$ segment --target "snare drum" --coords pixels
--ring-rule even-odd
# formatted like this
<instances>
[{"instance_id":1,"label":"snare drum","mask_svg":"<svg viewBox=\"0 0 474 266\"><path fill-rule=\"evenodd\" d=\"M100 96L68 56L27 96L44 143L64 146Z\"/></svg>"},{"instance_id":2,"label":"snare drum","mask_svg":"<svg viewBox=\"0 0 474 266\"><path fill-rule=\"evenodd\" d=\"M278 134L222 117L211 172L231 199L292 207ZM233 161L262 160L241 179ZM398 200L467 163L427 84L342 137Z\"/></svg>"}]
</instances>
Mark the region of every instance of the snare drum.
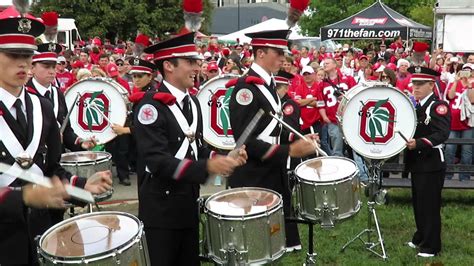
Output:
<instances>
[{"instance_id":1,"label":"snare drum","mask_svg":"<svg viewBox=\"0 0 474 266\"><path fill-rule=\"evenodd\" d=\"M60 165L65 169L74 175L82 177L88 178L95 173L101 171L111 170L112 166L111 154L107 152L89 151L83 151L79 152L75 152L65 153L61 155ZM113 193L113 189L98 195L94 195L95 199L99 202L109 199Z\"/></svg>"},{"instance_id":2,"label":"snare drum","mask_svg":"<svg viewBox=\"0 0 474 266\"><path fill-rule=\"evenodd\" d=\"M126 89L113 80L108 78L88 78L80 81L71 86L65 93L65 98L68 110L72 110L70 117L70 123L72 128L77 135L84 139L94 136L99 144L107 143L116 137L116 135L111 128L111 124L117 124L123 126L131 106L128 97L128 93ZM80 95L74 108L72 107L78 95Z\"/></svg>"},{"instance_id":3,"label":"snare drum","mask_svg":"<svg viewBox=\"0 0 474 266\"><path fill-rule=\"evenodd\" d=\"M127 213L117 212L101 212L97 213L91 213L77 216L64 221L52 227L43 234L39 240L37 247L41 265L57 265L70 264L77 265L81 264L98 265L150 265L144 231L142 222L132 215Z\"/></svg>"},{"instance_id":4,"label":"snare drum","mask_svg":"<svg viewBox=\"0 0 474 266\"><path fill-rule=\"evenodd\" d=\"M211 79L204 84L196 96L198 98L202 112L203 124L203 138L207 143L215 148L223 150L231 150L235 147L235 143L232 130L230 126L230 117L229 106L231 90L227 90L225 84L232 79L238 78L239 76L227 74Z\"/></svg>"},{"instance_id":5,"label":"snare drum","mask_svg":"<svg viewBox=\"0 0 474 266\"><path fill-rule=\"evenodd\" d=\"M239 265L242 264L261 264L273 262L282 256L285 252L285 229L283 209L283 202L281 196L275 192L268 189L247 187L249 188L239 188L218 192L206 200L205 206L207 241L207 248L210 258L219 264Z\"/></svg>"},{"instance_id":6,"label":"snare drum","mask_svg":"<svg viewBox=\"0 0 474 266\"><path fill-rule=\"evenodd\" d=\"M297 201L296 208L300 216L306 219L320 222L322 227L333 227L335 221L351 217L359 211L361 205L359 191L359 183L358 170L355 162L349 159L340 157L321 157L308 160L298 165L295 170L295 175L297 179L296 188Z\"/></svg>"},{"instance_id":7,"label":"snare drum","mask_svg":"<svg viewBox=\"0 0 474 266\"><path fill-rule=\"evenodd\" d=\"M373 159L386 159L398 154L406 147L406 142L397 131L401 132L406 138L411 139L414 135L416 127L416 113L413 105L409 98L402 92L395 88L389 86L385 83L361 83L347 92L341 101L338 108L337 114L345 141L359 154L366 158Z\"/></svg>"}]
</instances>

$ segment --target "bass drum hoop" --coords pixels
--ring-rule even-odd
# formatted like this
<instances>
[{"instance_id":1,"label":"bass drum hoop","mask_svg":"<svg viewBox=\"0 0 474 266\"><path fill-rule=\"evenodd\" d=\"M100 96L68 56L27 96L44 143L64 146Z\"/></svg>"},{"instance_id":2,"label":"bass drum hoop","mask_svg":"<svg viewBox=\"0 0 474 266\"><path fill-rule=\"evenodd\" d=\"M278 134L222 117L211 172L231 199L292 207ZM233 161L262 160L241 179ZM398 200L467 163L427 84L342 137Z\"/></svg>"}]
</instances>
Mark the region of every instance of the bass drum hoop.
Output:
<instances>
[{"instance_id":1,"label":"bass drum hoop","mask_svg":"<svg viewBox=\"0 0 474 266\"><path fill-rule=\"evenodd\" d=\"M124 212L110 211L102 211L104 212L94 213L82 214L61 222L55 225L49 229L43 234L39 240L38 245L38 251L40 255L40 259L43 258L56 264L86 264L94 262L113 257L117 254L120 254L133 246L138 242L139 242L143 235L143 223L136 217L130 214ZM112 250L106 251L93 255L78 257L74 257L68 258L56 256L48 253L42 249L42 243L45 237L49 235L53 231L58 228L72 221L82 218L86 218L92 216L96 216L97 214L104 215L117 215L126 216L137 222L138 226L137 233L129 240L116 248Z\"/></svg>"},{"instance_id":2,"label":"bass drum hoop","mask_svg":"<svg viewBox=\"0 0 474 266\"><path fill-rule=\"evenodd\" d=\"M214 194L205 201L204 208L204 213L209 215L219 220L232 221L244 221L262 218L263 217L267 217L276 212L282 207L283 207L283 203L282 198L280 194L272 190L264 188L254 187L245 187L241 188L235 188L230 191L235 192L250 190L258 190L272 193L278 196L279 200L277 204L268 210L263 212L247 215L226 215L217 213L212 211L207 207L208 203L217 197L226 194L231 190L226 190L218 192Z\"/></svg>"}]
</instances>

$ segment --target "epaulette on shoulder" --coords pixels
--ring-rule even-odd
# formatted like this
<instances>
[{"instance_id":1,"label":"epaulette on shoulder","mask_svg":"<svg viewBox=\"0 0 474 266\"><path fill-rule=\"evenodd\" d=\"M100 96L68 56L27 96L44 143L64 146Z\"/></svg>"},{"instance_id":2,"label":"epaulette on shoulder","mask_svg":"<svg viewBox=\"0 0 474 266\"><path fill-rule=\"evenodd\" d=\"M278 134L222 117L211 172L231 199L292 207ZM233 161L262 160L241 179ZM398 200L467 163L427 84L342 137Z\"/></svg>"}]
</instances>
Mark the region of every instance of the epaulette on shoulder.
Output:
<instances>
[{"instance_id":1,"label":"epaulette on shoulder","mask_svg":"<svg viewBox=\"0 0 474 266\"><path fill-rule=\"evenodd\" d=\"M228 81L225 85L226 88L229 88L235 86L237 83L239 78L234 78L236 79L232 79Z\"/></svg>"},{"instance_id":2,"label":"epaulette on shoulder","mask_svg":"<svg viewBox=\"0 0 474 266\"><path fill-rule=\"evenodd\" d=\"M38 94L38 93L34 88L29 86L24 86L26 87L26 91L32 94Z\"/></svg>"},{"instance_id":3,"label":"epaulette on shoulder","mask_svg":"<svg viewBox=\"0 0 474 266\"><path fill-rule=\"evenodd\" d=\"M169 93L165 93L159 92L154 94L153 99L163 103L167 105L173 105L175 102L176 104L176 98L171 94Z\"/></svg>"},{"instance_id":4,"label":"epaulette on shoulder","mask_svg":"<svg viewBox=\"0 0 474 266\"><path fill-rule=\"evenodd\" d=\"M262 85L266 82L263 79L255 76L248 76L245 78L245 82L249 84L253 84Z\"/></svg>"},{"instance_id":5,"label":"epaulette on shoulder","mask_svg":"<svg viewBox=\"0 0 474 266\"><path fill-rule=\"evenodd\" d=\"M129 100L133 103L137 103L144 97L145 93L146 92L136 92L132 93L129 97Z\"/></svg>"}]
</instances>

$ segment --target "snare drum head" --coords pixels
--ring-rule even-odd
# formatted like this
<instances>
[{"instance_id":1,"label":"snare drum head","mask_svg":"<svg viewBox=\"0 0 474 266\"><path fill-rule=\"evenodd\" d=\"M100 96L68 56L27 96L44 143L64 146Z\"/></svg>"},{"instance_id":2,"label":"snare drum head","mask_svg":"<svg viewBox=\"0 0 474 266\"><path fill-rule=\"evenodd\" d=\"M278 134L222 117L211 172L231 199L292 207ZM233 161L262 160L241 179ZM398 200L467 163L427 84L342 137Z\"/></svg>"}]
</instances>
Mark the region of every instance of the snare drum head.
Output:
<instances>
[{"instance_id":1,"label":"snare drum head","mask_svg":"<svg viewBox=\"0 0 474 266\"><path fill-rule=\"evenodd\" d=\"M127 214L111 213L104 212L102 213L96 213L81 215L64 221L50 229L41 237L39 244L42 251L50 256L68 259L79 258L95 256L119 249L126 244L127 244L137 236L141 228L139 220L134 216Z\"/></svg>"},{"instance_id":2,"label":"snare drum head","mask_svg":"<svg viewBox=\"0 0 474 266\"><path fill-rule=\"evenodd\" d=\"M338 111L341 119L341 126L345 140L355 151L364 157L372 159L386 159L398 154L406 147L406 142L397 131L399 131L408 139L412 138L415 132L416 126L416 115L414 107L412 103L406 95L397 89L387 86L374 86L359 90L358 93L346 95L350 99L341 101Z\"/></svg>"},{"instance_id":3,"label":"snare drum head","mask_svg":"<svg viewBox=\"0 0 474 266\"><path fill-rule=\"evenodd\" d=\"M79 163L94 162L106 160L111 159L111 154L107 152L106 152L85 151L81 152L71 152L62 154L60 162L63 163Z\"/></svg>"},{"instance_id":4,"label":"snare drum head","mask_svg":"<svg viewBox=\"0 0 474 266\"><path fill-rule=\"evenodd\" d=\"M216 214L226 216L249 216L259 214L273 209L279 205L281 201L281 197L276 193L271 190L258 188L238 188L236 189L232 189L220 192L212 196L207 200L205 205L206 209Z\"/></svg>"},{"instance_id":5,"label":"snare drum head","mask_svg":"<svg viewBox=\"0 0 474 266\"><path fill-rule=\"evenodd\" d=\"M296 176L300 179L312 182L320 183L324 183L337 181L346 179L354 175L358 171L355 162L349 159L340 157L322 157L320 158L316 158L305 161L297 166L295 170Z\"/></svg>"},{"instance_id":6,"label":"snare drum head","mask_svg":"<svg viewBox=\"0 0 474 266\"><path fill-rule=\"evenodd\" d=\"M203 124L203 138L207 143L216 148L226 150L231 150L235 147L235 143L232 130L230 126L229 104L231 91L228 91L225 85L230 79L239 78L235 75L224 75L212 79L205 83L200 90L197 95L202 112Z\"/></svg>"},{"instance_id":7,"label":"snare drum head","mask_svg":"<svg viewBox=\"0 0 474 266\"><path fill-rule=\"evenodd\" d=\"M115 138L116 136L111 127L111 123L117 124L123 126L127 116L128 106L127 91L113 80L107 79L93 78L82 80L75 84L66 91L65 97L68 110L72 109L70 119L71 126L76 134L80 137L84 139L94 136L97 140L98 144L106 143ZM76 105L73 109L72 107L79 93L81 96L76 103Z\"/></svg>"}]
</instances>

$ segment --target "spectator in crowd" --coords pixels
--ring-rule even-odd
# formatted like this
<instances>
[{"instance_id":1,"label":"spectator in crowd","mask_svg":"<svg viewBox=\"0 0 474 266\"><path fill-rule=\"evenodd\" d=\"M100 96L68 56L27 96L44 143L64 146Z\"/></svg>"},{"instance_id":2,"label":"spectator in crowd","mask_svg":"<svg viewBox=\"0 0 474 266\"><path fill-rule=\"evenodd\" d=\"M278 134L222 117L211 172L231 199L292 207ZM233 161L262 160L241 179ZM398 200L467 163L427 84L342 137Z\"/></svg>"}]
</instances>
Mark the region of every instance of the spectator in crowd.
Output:
<instances>
[{"instance_id":1,"label":"spectator in crowd","mask_svg":"<svg viewBox=\"0 0 474 266\"><path fill-rule=\"evenodd\" d=\"M82 52L81 50L80 56L79 58L82 63L84 64L84 68L86 68L90 70L91 69L93 64L90 63L89 59L89 55L84 49Z\"/></svg>"},{"instance_id":2,"label":"spectator in crowd","mask_svg":"<svg viewBox=\"0 0 474 266\"><path fill-rule=\"evenodd\" d=\"M394 71L388 67L385 67L382 72L380 77L380 81L385 82L386 82L395 88L397 81L396 75Z\"/></svg>"},{"instance_id":3,"label":"spectator in crowd","mask_svg":"<svg viewBox=\"0 0 474 266\"><path fill-rule=\"evenodd\" d=\"M300 56L298 63L298 66L301 68L309 64L312 59L311 58L309 55L309 51L308 47L303 46L301 49Z\"/></svg>"},{"instance_id":4,"label":"spectator in crowd","mask_svg":"<svg viewBox=\"0 0 474 266\"><path fill-rule=\"evenodd\" d=\"M63 93L74 83L74 75L67 70L66 68L67 62L65 57L61 56L59 56L57 61L56 68L56 79L58 82L58 86Z\"/></svg>"},{"instance_id":5,"label":"spectator in crowd","mask_svg":"<svg viewBox=\"0 0 474 266\"><path fill-rule=\"evenodd\" d=\"M108 77L112 78L115 81L121 86L126 89L129 95L131 94L131 90L128 82L124 80L124 79L120 77L120 73L119 73L117 65L113 64L115 63L110 63L107 67L107 71Z\"/></svg>"},{"instance_id":6,"label":"spectator in crowd","mask_svg":"<svg viewBox=\"0 0 474 266\"><path fill-rule=\"evenodd\" d=\"M366 67L367 69L369 65L369 61L367 56L363 55L359 57L359 58L356 65L357 65L357 69L356 69L354 77L357 83L364 82L366 81L365 75Z\"/></svg>"},{"instance_id":7,"label":"spectator in crowd","mask_svg":"<svg viewBox=\"0 0 474 266\"><path fill-rule=\"evenodd\" d=\"M77 75L76 77L77 81L79 81L87 78L92 77L92 75L91 71L86 68L82 68L77 71Z\"/></svg>"},{"instance_id":8,"label":"spectator in crowd","mask_svg":"<svg viewBox=\"0 0 474 266\"><path fill-rule=\"evenodd\" d=\"M208 63L207 70L207 79L206 81L218 76L219 76L219 68L216 62L214 61L212 61Z\"/></svg>"},{"instance_id":9,"label":"spectator in crowd","mask_svg":"<svg viewBox=\"0 0 474 266\"><path fill-rule=\"evenodd\" d=\"M103 70L106 74L107 70L107 67L110 62L109 56L106 54L102 54L99 56L98 65L102 71Z\"/></svg>"},{"instance_id":10,"label":"spectator in crowd","mask_svg":"<svg viewBox=\"0 0 474 266\"><path fill-rule=\"evenodd\" d=\"M207 74L208 62L204 61L201 64L200 70L198 75L196 76L197 82L201 85L205 83L208 79Z\"/></svg>"},{"instance_id":11,"label":"spectator in crowd","mask_svg":"<svg viewBox=\"0 0 474 266\"><path fill-rule=\"evenodd\" d=\"M316 100L317 90L316 75L314 69L309 66L304 66L301 72L304 82L299 85L296 89L293 99L297 102L300 107L301 111L301 116L303 123L301 126L302 133L306 134L320 132L321 124L319 123L320 117L318 109L316 106L317 98Z\"/></svg>"},{"instance_id":12,"label":"spectator in crowd","mask_svg":"<svg viewBox=\"0 0 474 266\"><path fill-rule=\"evenodd\" d=\"M100 67L96 66L95 66L89 71L91 71L92 77L105 77L103 78L107 77L106 71L105 73Z\"/></svg>"},{"instance_id":13,"label":"spectator in crowd","mask_svg":"<svg viewBox=\"0 0 474 266\"><path fill-rule=\"evenodd\" d=\"M461 119L461 108L464 100L467 100L467 97L463 97L464 94L473 87L473 83L470 83L468 79L470 75L471 70L470 66L466 66L463 70L456 73L455 80L447 89L446 98L449 102L449 106L451 111L451 129L449 137L451 139L473 139L473 129L468 125L467 121ZM472 160L472 145L461 145L461 164L471 164ZM446 163L453 164L457 146L453 144L448 144L446 147ZM470 174L466 173L460 173L459 180L470 180ZM451 179L453 175L449 173L445 175L447 179ZM460 76L465 73L469 74L465 76Z\"/></svg>"}]
</instances>

